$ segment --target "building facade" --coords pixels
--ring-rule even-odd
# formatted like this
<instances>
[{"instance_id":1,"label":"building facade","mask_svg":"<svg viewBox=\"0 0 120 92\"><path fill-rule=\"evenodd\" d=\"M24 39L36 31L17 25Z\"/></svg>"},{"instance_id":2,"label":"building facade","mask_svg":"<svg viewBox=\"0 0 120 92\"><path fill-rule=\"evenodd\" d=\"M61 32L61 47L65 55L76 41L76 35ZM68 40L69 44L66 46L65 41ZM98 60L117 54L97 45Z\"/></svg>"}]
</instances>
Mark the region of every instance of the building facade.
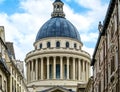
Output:
<instances>
[{"instance_id":1,"label":"building facade","mask_svg":"<svg viewBox=\"0 0 120 92\"><path fill-rule=\"evenodd\" d=\"M12 43L5 42L5 36L4 27L2 26L0 26L0 92L28 92L27 85L26 87L25 79L23 75L18 68L16 64L15 54L14 53L14 49L13 45L11 45Z\"/></svg>"},{"instance_id":2,"label":"building facade","mask_svg":"<svg viewBox=\"0 0 120 92\"><path fill-rule=\"evenodd\" d=\"M6 58L6 53L5 52L7 47L6 46L4 42L5 41L4 38L4 34L5 36L4 32L4 28L2 27L0 27L0 92L9 92L10 84L10 70L9 72L8 68L6 64L6 61L5 56Z\"/></svg>"},{"instance_id":3,"label":"building facade","mask_svg":"<svg viewBox=\"0 0 120 92\"><path fill-rule=\"evenodd\" d=\"M62 90L59 92L67 92L60 89L66 89L70 91L76 91L77 85L78 83L82 85L83 84L84 86L87 82L90 74L90 55L86 52L82 50L82 47L83 45L80 38L79 34L77 30L72 23L67 20L63 11L63 7L64 3L60 0L55 0L55 1L53 4L53 11L51 15L51 19L46 22L40 29L36 37L36 39L34 43L34 50L30 52L27 54L25 59L27 70L27 85L30 91L31 92L47 92L48 89L50 89L54 88L55 89L51 91L54 92L52 91Z\"/></svg>"},{"instance_id":4,"label":"building facade","mask_svg":"<svg viewBox=\"0 0 120 92\"><path fill-rule=\"evenodd\" d=\"M103 23L103 26L100 22L98 27L100 32L99 35L99 37L96 46L93 56L93 58L91 64L93 67L93 79L94 83L93 88L94 92L119 92L120 86L120 36L119 38L120 32L120 26L119 28L120 23L119 18L120 20L120 5L119 0L110 0L110 2L105 19Z\"/></svg>"},{"instance_id":5,"label":"building facade","mask_svg":"<svg viewBox=\"0 0 120 92\"><path fill-rule=\"evenodd\" d=\"M85 88L84 92L93 92L93 82L94 84L93 80L93 76L92 75L89 79L89 80Z\"/></svg>"}]
</instances>

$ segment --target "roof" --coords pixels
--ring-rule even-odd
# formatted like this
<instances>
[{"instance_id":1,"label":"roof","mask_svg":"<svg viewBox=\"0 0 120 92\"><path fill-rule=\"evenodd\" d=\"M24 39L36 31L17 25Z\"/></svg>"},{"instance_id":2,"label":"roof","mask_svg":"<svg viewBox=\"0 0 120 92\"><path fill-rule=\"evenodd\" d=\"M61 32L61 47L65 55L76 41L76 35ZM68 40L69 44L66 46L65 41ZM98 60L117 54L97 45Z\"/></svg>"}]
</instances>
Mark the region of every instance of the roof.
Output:
<instances>
[{"instance_id":1,"label":"roof","mask_svg":"<svg viewBox=\"0 0 120 92\"><path fill-rule=\"evenodd\" d=\"M37 41L43 38L54 37L66 37L75 39L81 42L79 33L73 24L66 19L65 18L55 17L57 18L52 18L45 23L40 29L38 33L37 32L36 41Z\"/></svg>"},{"instance_id":2,"label":"roof","mask_svg":"<svg viewBox=\"0 0 120 92\"><path fill-rule=\"evenodd\" d=\"M10 72L5 62L7 62L4 60L6 59L0 58L0 66L6 75L10 75Z\"/></svg>"},{"instance_id":3,"label":"roof","mask_svg":"<svg viewBox=\"0 0 120 92\"><path fill-rule=\"evenodd\" d=\"M64 3L60 0L55 0L55 2L59 2Z\"/></svg>"},{"instance_id":4,"label":"roof","mask_svg":"<svg viewBox=\"0 0 120 92\"><path fill-rule=\"evenodd\" d=\"M96 60L95 61L95 56L100 42L102 36L104 36L107 28L112 14L115 6L115 1L118 1L116 0L110 0L110 4L109 4L106 16L104 20L103 27L102 31L99 35L96 46L94 51L93 56L91 63L91 66L93 66Z\"/></svg>"}]
</instances>

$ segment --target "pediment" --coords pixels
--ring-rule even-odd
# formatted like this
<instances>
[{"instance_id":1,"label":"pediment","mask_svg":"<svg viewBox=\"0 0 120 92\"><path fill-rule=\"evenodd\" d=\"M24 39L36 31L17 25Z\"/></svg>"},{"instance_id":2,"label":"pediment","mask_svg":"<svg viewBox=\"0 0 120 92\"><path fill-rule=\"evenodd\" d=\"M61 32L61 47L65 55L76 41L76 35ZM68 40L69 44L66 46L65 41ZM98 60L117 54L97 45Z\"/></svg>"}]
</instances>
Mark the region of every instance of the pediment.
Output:
<instances>
[{"instance_id":1,"label":"pediment","mask_svg":"<svg viewBox=\"0 0 120 92\"><path fill-rule=\"evenodd\" d=\"M54 86L56 87L52 87L52 88L41 91L42 92L74 92L72 90L64 88L60 86Z\"/></svg>"}]
</instances>

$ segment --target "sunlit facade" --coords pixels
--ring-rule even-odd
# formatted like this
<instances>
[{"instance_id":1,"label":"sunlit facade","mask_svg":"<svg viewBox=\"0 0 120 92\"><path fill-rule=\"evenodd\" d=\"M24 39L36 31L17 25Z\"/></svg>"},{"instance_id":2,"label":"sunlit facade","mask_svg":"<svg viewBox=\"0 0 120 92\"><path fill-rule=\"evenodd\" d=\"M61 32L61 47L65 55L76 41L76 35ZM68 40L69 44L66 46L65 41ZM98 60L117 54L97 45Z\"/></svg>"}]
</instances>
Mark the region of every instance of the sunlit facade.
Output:
<instances>
[{"instance_id":1,"label":"sunlit facade","mask_svg":"<svg viewBox=\"0 0 120 92\"><path fill-rule=\"evenodd\" d=\"M48 92L59 90L61 90L61 92L69 92L70 90L75 91L76 91L78 82L79 83L84 85L87 83L90 73L90 55L86 52L82 50L82 47L83 45L81 41L80 36L77 30L72 23L67 20L63 11L63 7L64 3L60 0L56 0L53 4L54 9L51 15L51 19L48 20L40 29L37 34L36 39L34 43L34 50L29 52L26 56L25 60L27 69L27 85L30 91L31 92L43 92L41 91L47 92L44 90L49 90L53 88L55 88L52 90ZM67 90L69 91L64 91Z\"/></svg>"},{"instance_id":2,"label":"sunlit facade","mask_svg":"<svg viewBox=\"0 0 120 92\"><path fill-rule=\"evenodd\" d=\"M93 91L87 91L90 92L120 92L120 35L120 29L119 25L120 21L119 18L120 20L120 4L119 0L110 0L110 2L106 15L103 25L102 23L99 23L99 27L98 25L99 31L100 31L98 40L96 46L93 56L93 58L91 64L93 67Z\"/></svg>"},{"instance_id":3,"label":"sunlit facade","mask_svg":"<svg viewBox=\"0 0 120 92\"><path fill-rule=\"evenodd\" d=\"M10 45L8 47L7 43L8 44L6 41L5 43L5 34L4 27L2 26L0 26L0 92L28 92L28 90L26 85L25 78L18 68L16 64L16 59L15 59L13 54L11 54L11 48L9 48ZM11 47L13 48L12 45ZM10 42L8 43L10 44Z\"/></svg>"}]
</instances>

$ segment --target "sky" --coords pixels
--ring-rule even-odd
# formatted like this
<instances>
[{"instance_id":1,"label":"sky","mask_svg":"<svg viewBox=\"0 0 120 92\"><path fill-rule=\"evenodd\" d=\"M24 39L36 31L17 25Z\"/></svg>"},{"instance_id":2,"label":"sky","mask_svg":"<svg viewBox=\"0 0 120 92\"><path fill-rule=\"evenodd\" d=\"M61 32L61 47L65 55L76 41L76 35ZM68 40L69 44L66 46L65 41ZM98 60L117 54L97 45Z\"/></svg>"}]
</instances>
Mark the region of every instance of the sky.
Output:
<instances>
[{"instance_id":1,"label":"sky","mask_svg":"<svg viewBox=\"0 0 120 92\"><path fill-rule=\"evenodd\" d=\"M43 24L48 20L51 18L51 14L53 10L52 2L53 4L54 0L0 0L0 26L4 26L5 30L5 38L7 42L13 42L15 51L16 59L24 61L26 54L31 51L34 50L33 44L35 41L36 36L38 31ZM83 48L81 48L89 53L90 53L91 57L92 57L98 36L99 35L98 26L99 21L103 22L105 18L106 13L110 0L62 0L64 4L64 12L66 15L65 17L76 27L79 32L81 40L83 44Z\"/></svg>"}]
</instances>

